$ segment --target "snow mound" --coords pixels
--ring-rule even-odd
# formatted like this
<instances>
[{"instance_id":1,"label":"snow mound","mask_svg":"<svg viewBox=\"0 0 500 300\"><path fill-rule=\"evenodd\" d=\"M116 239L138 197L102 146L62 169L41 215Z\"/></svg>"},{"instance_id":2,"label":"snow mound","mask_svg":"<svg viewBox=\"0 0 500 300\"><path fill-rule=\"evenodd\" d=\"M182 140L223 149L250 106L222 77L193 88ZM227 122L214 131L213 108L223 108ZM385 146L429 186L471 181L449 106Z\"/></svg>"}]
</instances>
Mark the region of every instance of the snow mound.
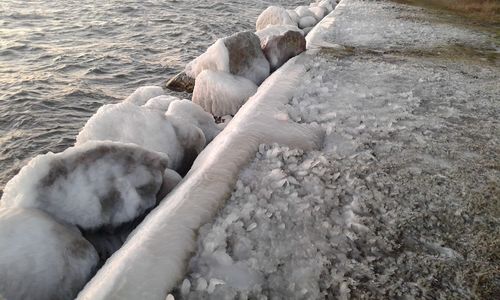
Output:
<instances>
[{"instance_id":1,"label":"snow mound","mask_svg":"<svg viewBox=\"0 0 500 300\"><path fill-rule=\"evenodd\" d=\"M144 86L138 88L130 95L123 101L128 102L129 102L139 106L143 105L150 99L159 96L164 95L164 92L162 88L158 86Z\"/></svg>"},{"instance_id":2,"label":"snow mound","mask_svg":"<svg viewBox=\"0 0 500 300\"><path fill-rule=\"evenodd\" d=\"M288 13L283 7L274 6L270 6L261 13L257 19L256 24L256 30L258 31L266 28L271 25L297 25L297 23L293 21L291 17Z\"/></svg>"},{"instance_id":3,"label":"snow mound","mask_svg":"<svg viewBox=\"0 0 500 300\"><path fill-rule=\"evenodd\" d=\"M157 96L148 100L148 101L142 106L150 109L154 109L159 110L163 112L166 112L171 102L178 100L180 99L178 98L173 96L165 95L160 95L162 96Z\"/></svg>"},{"instance_id":4,"label":"snow mound","mask_svg":"<svg viewBox=\"0 0 500 300\"><path fill-rule=\"evenodd\" d=\"M162 183L162 174L167 166L168 160L166 156L140 148L134 145L110 142L89 142L78 147L69 148L63 152L55 154L51 153L40 155L31 160L16 176L7 183L0 203L2 207L28 207L37 208L48 213L58 220L68 224L76 225L85 229L93 229L105 226L115 227L123 223L133 220L147 209L156 204L156 195Z\"/></svg>"},{"instance_id":5,"label":"snow mound","mask_svg":"<svg viewBox=\"0 0 500 300\"><path fill-rule=\"evenodd\" d=\"M228 73L213 71L209 70L205 70L197 77L192 100L195 103L199 105L206 111L215 116L234 115L239 109L257 90L257 86L251 81L243 77L232 75Z\"/></svg>"},{"instance_id":6,"label":"snow mound","mask_svg":"<svg viewBox=\"0 0 500 300\"><path fill-rule=\"evenodd\" d=\"M48 215L38 210L15 208L1 208L0 209L0 259L0 299L38 299L42 300L65 299L74 299L78 292L88 280L97 265L98 259L97 253L90 243L82 237L77 228L68 228L56 222Z\"/></svg>"}]
</instances>

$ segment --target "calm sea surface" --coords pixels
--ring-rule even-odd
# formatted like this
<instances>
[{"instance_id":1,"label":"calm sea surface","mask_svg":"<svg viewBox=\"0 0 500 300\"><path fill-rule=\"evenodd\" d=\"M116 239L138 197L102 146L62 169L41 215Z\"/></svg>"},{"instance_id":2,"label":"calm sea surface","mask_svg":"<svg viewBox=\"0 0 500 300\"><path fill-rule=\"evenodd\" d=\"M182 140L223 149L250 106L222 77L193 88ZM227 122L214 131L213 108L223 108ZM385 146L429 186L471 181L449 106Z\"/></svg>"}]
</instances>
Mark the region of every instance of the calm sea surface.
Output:
<instances>
[{"instance_id":1,"label":"calm sea surface","mask_svg":"<svg viewBox=\"0 0 500 300\"><path fill-rule=\"evenodd\" d=\"M230 1L200 0L157 1L147 0L97 0L93 1L49 0L34 1L14 0L0 0L0 196L5 183L13 176L34 156L48 152L60 152L73 144L77 134L90 116L102 105L119 101L141 85L160 85L170 76L182 69L186 63L201 53L216 39L244 30L253 30L257 16L269 5L280 5L290 9L308 2L295 0L283 1L242 0Z\"/></svg>"}]
</instances>

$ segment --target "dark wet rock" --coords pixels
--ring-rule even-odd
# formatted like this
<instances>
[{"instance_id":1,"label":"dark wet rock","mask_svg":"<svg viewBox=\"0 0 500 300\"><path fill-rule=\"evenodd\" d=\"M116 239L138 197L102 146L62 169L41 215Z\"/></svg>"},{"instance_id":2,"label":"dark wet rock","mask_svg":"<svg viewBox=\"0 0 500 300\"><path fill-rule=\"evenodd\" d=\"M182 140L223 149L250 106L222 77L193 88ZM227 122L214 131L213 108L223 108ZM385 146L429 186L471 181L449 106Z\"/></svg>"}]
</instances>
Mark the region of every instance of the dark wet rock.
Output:
<instances>
[{"instance_id":1,"label":"dark wet rock","mask_svg":"<svg viewBox=\"0 0 500 300\"><path fill-rule=\"evenodd\" d=\"M271 71L275 71L289 59L305 51L306 47L306 41L302 33L298 30L291 29L290 26L273 26L256 33L260 38L261 42L261 46L264 53L270 64Z\"/></svg>"},{"instance_id":2,"label":"dark wet rock","mask_svg":"<svg viewBox=\"0 0 500 300\"><path fill-rule=\"evenodd\" d=\"M194 88L195 83L195 79L189 76L183 71L173 77L166 82L165 87L173 91L180 92L185 92L192 93Z\"/></svg>"}]
</instances>

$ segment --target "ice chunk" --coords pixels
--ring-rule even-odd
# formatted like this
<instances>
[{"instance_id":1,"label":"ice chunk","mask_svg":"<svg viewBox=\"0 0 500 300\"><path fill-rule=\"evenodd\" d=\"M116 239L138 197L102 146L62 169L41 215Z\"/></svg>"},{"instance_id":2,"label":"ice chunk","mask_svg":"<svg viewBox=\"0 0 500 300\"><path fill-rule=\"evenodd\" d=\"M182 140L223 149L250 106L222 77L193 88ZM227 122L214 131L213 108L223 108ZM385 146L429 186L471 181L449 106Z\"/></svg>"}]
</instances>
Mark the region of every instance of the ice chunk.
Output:
<instances>
[{"instance_id":1,"label":"ice chunk","mask_svg":"<svg viewBox=\"0 0 500 300\"><path fill-rule=\"evenodd\" d=\"M309 9L312 12L316 18L316 20L320 21L327 13L327 9L321 6L316 6L318 7L313 7Z\"/></svg>"},{"instance_id":2,"label":"ice chunk","mask_svg":"<svg viewBox=\"0 0 500 300\"><path fill-rule=\"evenodd\" d=\"M238 76L234 76L228 73L214 71L208 70L204 70L197 78L193 94L193 102L198 104L206 111L216 116L235 115L238 110L257 90L257 86L251 81L245 78Z\"/></svg>"},{"instance_id":3,"label":"ice chunk","mask_svg":"<svg viewBox=\"0 0 500 300\"><path fill-rule=\"evenodd\" d=\"M56 222L48 215L41 211L33 209L11 208L0 208L0 299L38 299L42 300L63 299L74 299L79 291L89 279L98 262L98 255L90 243L83 238L77 228L64 226Z\"/></svg>"},{"instance_id":4,"label":"ice chunk","mask_svg":"<svg viewBox=\"0 0 500 300\"><path fill-rule=\"evenodd\" d=\"M213 70L226 72L230 72L229 65L229 55L228 50L224 43L223 39L219 39L206 50L207 51L192 61L186 66L185 71L188 76L195 78L204 70Z\"/></svg>"},{"instance_id":5,"label":"ice chunk","mask_svg":"<svg viewBox=\"0 0 500 300\"><path fill-rule=\"evenodd\" d=\"M298 21L299 23L300 18L297 13L294 10L288 9L286 11L289 15L292 20L295 24L294 26L298 26Z\"/></svg>"},{"instance_id":6,"label":"ice chunk","mask_svg":"<svg viewBox=\"0 0 500 300\"><path fill-rule=\"evenodd\" d=\"M159 96L164 95L164 92L162 88L158 86L144 86L137 89L130 95L124 101L132 103L136 105L143 105L150 99Z\"/></svg>"},{"instance_id":7,"label":"ice chunk","mask_svg":"<svg viewBox=\"0 0 500 300\"><path fill-rule=\"evenodd\" d=\"M167 157L158 153L145 150L134 145L110 142L89 142L82 146L69 148L61 153L40 155L31 160L16 176L7 183L0 203L1 207L30 207L44 210L58 220L87 229L92 229L104 226L116 226L134 219L156 203L156 195L162 183L162 175L168 163Z\"/></svg>"},{"instance_id":8,"label":"ice chunk","mask_svg":"<svg viewBox=\"0 0 500 300\"><path fill-rule=\"evenodd\" d=\"M256 22L256 30L258 31L264 29L270 25L298 25L292 19L288 13L284 8L276 6L270 6L264 10L259 16Z\"/></svg>"},{"instance_id":9,"label":"ice chunk","mask_svg":"<svg viewBox=\"0 0 500 300\"><path fill-rule=\"evenodd\" d=\"M150 109L154 109L159 110L163 112L166 112L171 102L178 100L180 99L178 98L173 96L163 95L162 95L149 99L143 106Z\"/></svg>"},{"instance_id":10,"label":"ice chunk","mask_svg":"<svg viewBox=\"0 0 500 300\"><path fill-rule=\"evenodd\" d=\"M314 13L308 8L310 7L304 6L300 6L296 8L295 11L299 17L300 18L306 17L307 16L311 16L315 17Z\"/></svg>"}]
</instances>

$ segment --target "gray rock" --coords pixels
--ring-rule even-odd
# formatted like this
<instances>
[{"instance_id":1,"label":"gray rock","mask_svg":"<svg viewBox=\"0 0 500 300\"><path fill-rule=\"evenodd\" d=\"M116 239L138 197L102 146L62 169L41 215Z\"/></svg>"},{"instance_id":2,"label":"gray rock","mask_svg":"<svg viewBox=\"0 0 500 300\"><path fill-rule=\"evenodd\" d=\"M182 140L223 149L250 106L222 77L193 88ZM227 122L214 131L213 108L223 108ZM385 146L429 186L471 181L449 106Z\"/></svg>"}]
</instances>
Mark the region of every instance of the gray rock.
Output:
<instances>
[{"instance_id":1,"label":"gray rock","mask_svg":"<svg viewBox=\"0 0 500 300\"><path fill-rule=\"evenodd\" d=\"M306 41L301 31L289 29L289 26L273 26L256 33L261 38L261 47L270 64L271 71L274 71L284 64L289 59L305 51L306 47Z\"/></svg>"},{"instance_id":2,"label":"gray rock","mask_svg":"<svg viewBox=\"0 0 500 300\"><path fill-rule=\"evenodd\" d=\"M245 32L240 32L223 39L223 41L228 51L229 57L229 70L231 74L244 77L252 81L256 84L259 85L269 76L270 70L269 64L260 46L260 40L258 36L252 32L247 31Z\"/></svg>"},{"instance_id":3,"label":"gray rock","mask_svg":"<svg viewBox=\"0 0 500 300\"><path fill-rule=\"evenodd\" d=\"M195 79L189 76L183 71L173 77L166 82L165 87L173 91L180 92L185 92L192 93L194 88L195 83Z\"/></svg>"}]
</instances>

